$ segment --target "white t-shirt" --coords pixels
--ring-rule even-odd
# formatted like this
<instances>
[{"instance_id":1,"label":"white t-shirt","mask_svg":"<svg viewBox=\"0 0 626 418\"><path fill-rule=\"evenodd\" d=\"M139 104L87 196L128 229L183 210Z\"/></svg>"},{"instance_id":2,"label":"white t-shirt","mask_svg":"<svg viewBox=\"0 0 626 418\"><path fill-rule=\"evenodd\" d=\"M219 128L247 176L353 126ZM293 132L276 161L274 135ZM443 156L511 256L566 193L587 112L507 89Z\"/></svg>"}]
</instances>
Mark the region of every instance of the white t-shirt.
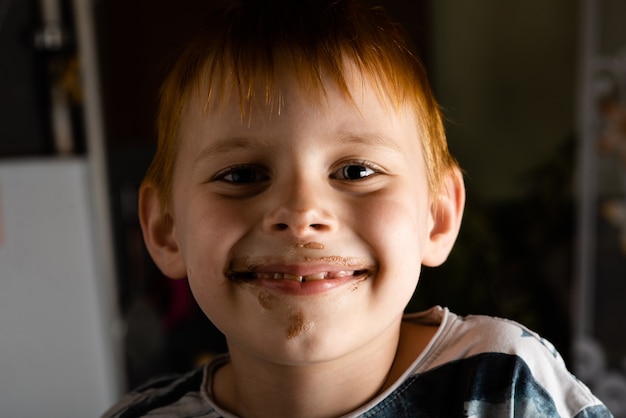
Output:
<instances>
[{"instance_id":1,"label":"white t-shirt","mask_svg":"<svg viewBox=\"0 0 626 418\"><path fill-rule=\"evenodd\" d=\"M398 381L384 392L345 417L375 417L379 418L420 417L612 417L611 413L588 389L567 370L561 357L551 344L515 321L478 315L462 317L438 306L425 311L406 315L404 321L437 326L438 330L429 344ZM145 385L130 393L103 415L103 417L136 417L145 415L174 417L233 418L233 414L223 410L213 401L211 391L213 373L229 360L228 355L221 355L202 368L184 375L159 379Z\"/></svg>"}]
</instances>

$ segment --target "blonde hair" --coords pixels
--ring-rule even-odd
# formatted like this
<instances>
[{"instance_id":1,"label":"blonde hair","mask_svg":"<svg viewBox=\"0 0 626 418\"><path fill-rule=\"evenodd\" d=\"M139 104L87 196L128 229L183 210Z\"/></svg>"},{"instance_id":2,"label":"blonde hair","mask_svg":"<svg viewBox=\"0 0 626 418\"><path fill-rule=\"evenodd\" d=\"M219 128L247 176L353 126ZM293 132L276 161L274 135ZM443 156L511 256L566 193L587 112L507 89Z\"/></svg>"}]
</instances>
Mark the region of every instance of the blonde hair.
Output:
<instances>
[{"instance_id":1,"label":"blonde hair","mask_svg":"<svg viewBox=\"0 0 626 418\"><path fill-rule=\"evenodd\" d=\"M290 59L296 75L301 84L319 96L324 94L324 84L331 79L346 96L350 96L346 78L347 62L366 78L374 82L378 92L391 100L397 106L412 105L420 130L423 134L422 145L430 191L434 195L441 189L444 176L458 164L448 151L441 114L430 88L423 65L413 53L406 37L400 27L392 22L380 8L368 8L353 0L247 0L214 14L184 50L165 79L161 89L157 123L158 141L156 153L144 180L157 187L162 208L167 210L171 205L172 180L178 145L177 132L182 111L194 92L205 96L207 108L225 100L225 92L236 94L240 101L242 114L251 106L256 91L264 91L266 104L274 105L275 92L274 79L278 56Z\"/></svg>"}]
</instances>

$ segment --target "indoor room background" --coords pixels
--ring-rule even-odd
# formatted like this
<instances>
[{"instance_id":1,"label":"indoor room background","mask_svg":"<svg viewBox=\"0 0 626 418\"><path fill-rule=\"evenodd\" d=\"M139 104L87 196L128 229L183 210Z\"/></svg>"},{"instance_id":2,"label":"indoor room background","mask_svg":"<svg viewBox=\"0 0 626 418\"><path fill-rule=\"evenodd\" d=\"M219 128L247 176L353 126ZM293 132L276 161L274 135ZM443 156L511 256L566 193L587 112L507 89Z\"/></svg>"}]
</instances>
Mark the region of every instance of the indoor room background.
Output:
<instances>
[{"instance_id":1,"label":"indoor room background","mask_svg":"<svg viewBox=\"0 0 626 418\"><path fill-rule=\"evenodd\" d=\"M186 370L225 350L223 338L199 312L184 281L169 281L156 268L145 251L137 218L137 189L155 147L154 118L158 85L176 49L202 19L202 9L227 4L229 0L0 0L0 411L8 416L97 416L123 392L157 374ZM536 330L557 347L572 370L606 403L616 417L626 417L626 106L626 3L620 0L529 0L525 2L428 0L380 0L380 4L406 27L423 59L444 114L450 147L464 169L468 198L462 231L446 265L425 270L408 310L424 309L439 303L461 314L479 313L512 318Z\"/></svg>"}]
</instances>

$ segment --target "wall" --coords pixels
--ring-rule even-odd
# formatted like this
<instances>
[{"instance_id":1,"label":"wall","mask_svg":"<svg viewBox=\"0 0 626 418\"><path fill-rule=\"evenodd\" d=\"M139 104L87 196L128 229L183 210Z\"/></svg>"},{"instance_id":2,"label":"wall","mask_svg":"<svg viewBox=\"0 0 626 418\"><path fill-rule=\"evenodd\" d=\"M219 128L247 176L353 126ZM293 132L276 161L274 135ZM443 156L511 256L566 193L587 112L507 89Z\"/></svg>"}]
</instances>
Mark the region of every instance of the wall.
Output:
<instances>
[{"instance_id":1,"label":"wall","mask_svg":"<svg viewBox=\"0 0 626 418\"><path fill-rule=\"evenodd\" d=\"M447 126L451 147L467 173L468 185L474 196L490 200L520 198L525 192L523 178L535 165L545 162L574 131L574 114L576 107L578 32L577 2L569 0L542 1L534 0L513 3L494 0L485 0L459 3L451 0L438 0L431 3L433 20L431 75L436 93L449 119Z\"/></svg>"}]
</instances>

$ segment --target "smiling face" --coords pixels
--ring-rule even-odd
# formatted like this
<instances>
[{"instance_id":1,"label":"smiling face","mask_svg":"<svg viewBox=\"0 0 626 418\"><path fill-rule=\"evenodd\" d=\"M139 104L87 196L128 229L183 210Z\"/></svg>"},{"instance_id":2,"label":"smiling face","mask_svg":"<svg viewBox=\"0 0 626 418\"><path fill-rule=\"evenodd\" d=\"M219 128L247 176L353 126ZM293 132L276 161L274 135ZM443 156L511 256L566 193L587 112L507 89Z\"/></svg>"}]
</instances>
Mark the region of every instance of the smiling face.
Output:
<instances>
[{"instance_id":1,"label":"smiling face","mask_svg":"<svg viewBox=\"0 0 626 418\"><path fill-rule=\"evenodd\" d=\"M281 364L302 364L343 357L397 330L404 310L417 284L422 264L435 265L445 260L458 230L458 221L445 215L459 205L451 199L430 196L418 126L411 107L397 109L379 96L359 74L347 73L352 102L330 82L322 99L313 101L289 71L283 72L278 85L280 108L254 102L251 112L242 117L237 99L207 112L202 100L190 100L182 113L179 135L179 148L173 176L171 215L161 212L156 189L147 184L142 190L140 209L146 241L156 263L170 277L187 277L194 295L206 315L226 336L231 350L238 349ZM459 194L458 176L450 191ZM433 210L433 201L438 200L437 213Z\"/></svg>"}]
</instances>

